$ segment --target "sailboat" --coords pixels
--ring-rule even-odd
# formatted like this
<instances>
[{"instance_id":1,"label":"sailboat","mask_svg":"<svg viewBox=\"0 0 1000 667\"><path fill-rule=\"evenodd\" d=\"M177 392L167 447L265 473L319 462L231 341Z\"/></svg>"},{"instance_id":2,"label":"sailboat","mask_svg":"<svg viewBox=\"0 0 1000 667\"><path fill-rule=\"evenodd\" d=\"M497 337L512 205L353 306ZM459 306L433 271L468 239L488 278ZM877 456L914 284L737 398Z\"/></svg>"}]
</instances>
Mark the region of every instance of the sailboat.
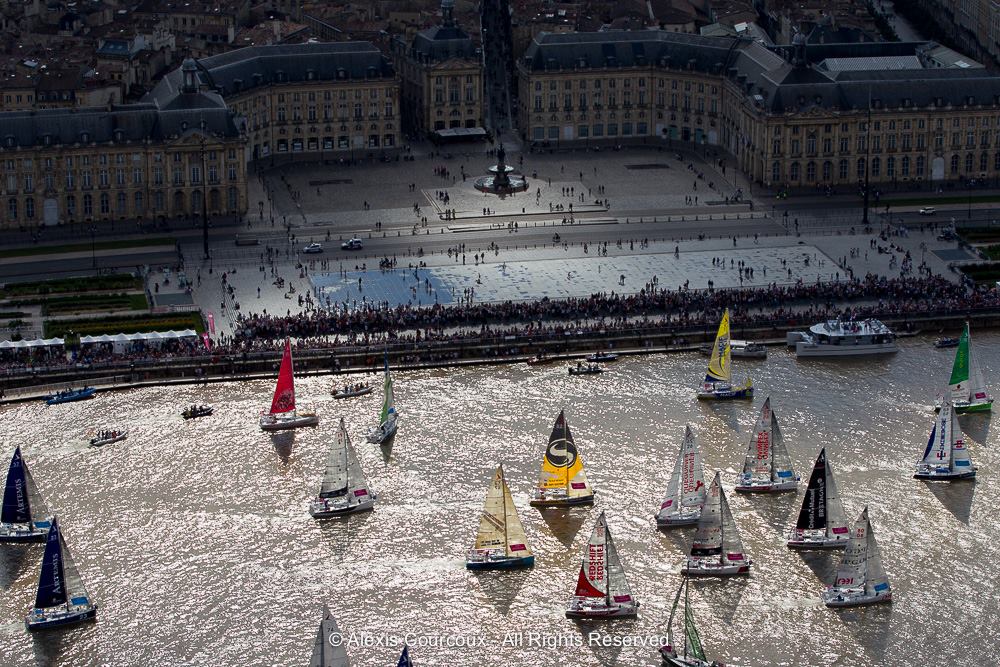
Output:
<instances>
[{"instance_id":1,"label":"sailboat","mask_svg":"<svg viewBox=\"0 0 1000 667\"><path fill-rule=\"evenodd\" d=\"M496 470L487 494L485 505L480 518L480 523L475 545L467 554L466 567L471 570L508 569L531 567L534 563L534 556L527 542L526 536L508 487L505 481L502 464Z\"/></svg>"},{"instance_id":2,"label":"sailboat","mask_svg":"<svg viewBox=\"0 0 1000 667\"><path fill-rule=\"evenodd\" d=\"M835 482L832 467L826 458L825 448L822 448L817 458L811 473L795 527L789 531L787 538L787 547L795 549L810 549L843 548L849 540L849 530L842 502L839 496Z\"/></svg>"},{"instance_id":3,"label":"sailboat","mask_svg":"<svg viewBox=\"0 0 1000 667\"><path fill-rule=\"evenodd\" d=\"M328 607L324 603L323 616L316 637L309 667L349 667L349 659L343 642L339 640L341 633L337 624Z\"/></svg>"},{"instance_id":4,"label":"sailboat","mask_svg":"<svg viewBox=\"0 0 1000 667\"><path fill-rule=\"evenodd\" d=\"M21 455L20 447L16 447L9 466L0 514L0 542L42 542L46 540L51 524L51 515L39 492L31 474Z\"/></svg>"},{"instance_id":5,"label":"sailboat","mask_svg":"<svg viewBox=\"0 0 1000 667\"><path fill-rule=\"evenodd\" d=\"M91 601L59 528L56 517L53 517L48 531L34 607L30 614L25 618L26 628L30 631L74 624L95 619L98 605Z\"/></svg>"},{"instance_id":6,"label":"sailboat","mask_svg":"<svg viewBox=\"0 0 1000 667\"><path fill-rule=\"evenodd\" d=\"M686 563L682 568L682 574L694 576L718 576L749 575L752 563L744 551L742 541L721 485L720 474L717 472L709 488L707 498L697 525L697 530Z\"/></svg>"},{"instance_id":7,"label":"sailboat","mask_svg":"<svg viewBox=\"0 0 1000 667\"><path fill-rule=\"evenodd\" d=\"M972 354L969 324L967 322L959 341L949 383L950 402L954 405L955 411L960 414L982 412L990 412L992 407L993 399L987 392L980 367ZM948 398L940 397L935 409L940 410Z\"/></svg>"},{"instance_id":8,"label":"sailboat","mask_svg":"<svg viewBox=\"0 0 1000 667\"><path fill-rule=\"evenodd\" d=\"M344 419L341 418L336 439L328 454L325 472L318 496L310 503L309 510L314 519L324 519L373 509L377 496L371 491L347 431Z\"/></svg>"},{"instance_id":9,"label":"sailboat","mask_svg":"<svg viewBox=\"0 0 1000 667\"><path fill-rule=\"evenodd\" d=\"M636 616L639 604L633 597L627 581L624 567L613 541L604 512L602 511L589 538L579 573L575 592L565 613L568 619L598 619Z\"/></svg>"},{"instance_id":10,"label":"sailboat","mask_svg":"<svg viewBox=\"0 0 1000 667\"><path fill-rule=\"evenodd\" d=\"M269 412L260 414L260 428L265 431L270 432L292 429L309 426L314 427L319 424L319 418L314 412L296 412L293 363L290 342L286 337L284 351L272 403Z\"/></svg>"},{"instance_id":11,"label":"sailboat","mask_svg":"<svg viewBox=\"0 0 1000 667\"><path fill-rule=\"evenodd\" d=\"M955 480L975 478L977 469L972 463L957 417L957 411L950 402L946 401L936 418L922 457L917 464L914 478L925 480Z\"/></svg>"},{"instance_id":12,"label":"sailboat","mask_svg":"<svg viewBox=\"0 0 1000 667\"><path fill-rule=\"evenodd\" d=\"M736 492L785 492L797 490L799 479L793 471L789 455L779 428L777 419L771 408L769 396L762 407L750 439L741 477L735 487Z\"/></svg>"},{"instance_id":13,"label":"sailboat","mask_svg":"<svg viewBox=\"0 0 1000 667\"><path fill-rule=\"evenodd\" d=\"M563 410L561 410L554 424L543 459L540 477L530 502L532 507L561 507L594 504L594 492L587 480L580 452L574 442Z\"/></svg>"},{"instance_id":14,"label":"sailboat","mask_svg":"<svg viewBox=\"0 0 1000 667\"><path fill-rule=\"evenodd\" d=\"M695 436L690 426L686 426L685 433L671 476L666 495L656 516L658 527L668 527L690 525L697 523L706 499L707 491L704 479L703 463Z\"/></svg>"},{"instance_id":15,"label":"sailboat","mask_svg":"<svg viewBox=\"0 0 1000 667\"><path fill-rule=\"evenodd\" d=\"M720 323L705 378L697 393L698 399L721 400L752 399L753 395L752 382L748 376L741 385L735 387L732 383L730 327L730 310L726 309Z\"/></svg>"},{"instance_id":16,"label":"sailboat","mask_svg":"<svg viewBox=\"0 0 1000 667\"><path fill-rule=\"evenodd\" d=\"M388 359L386 354L384 364L385 373L384 386L384 399L380 415L380 423L378 427L371 430L367 437L369 443L376 444L383 444L395 435L397 428L398 413L395 408L393 386L393 381L389 370Z\"/></svg>"},{"instance_id":17,"label":"sailboat","mask_svg":"<svg viewBox=\"0 0 1000 667\"><path fill-rule=\"evenodd\" d=\"M882 562L869 517L867 507L865 507L855 524L841 563L836 572L834 584L828 587L822 594L823 602L830 607L839 607L860 606L892 601L892 592Z\"/></svg>"},{"instance_id":18,"label":"sailboat","mask_svg":"<svg viewBox=\"0 0 1000 667\"><path fill-rule=\"evenodd\" d=\"M659 648L663 663L666 667L723 667L718 661L708 662L700 638L689 602L689 580L684 579L675 597L668 621L668 634L667 645ZM682 592L684 596L684 634L683 647L679 651L674 642L673 629L675 616L678 609Z\"/></svg>"},{"instance_id":19,"label":"sailboat","mask_svg":"<svg viewBox=\"0 0 1000 667\"><path fill-rule=\"evenodd\" d=\"M404 644L403 650L401 654L398 662L396 667L413 667L413 663L409 656L408 651L408 646Z\"/></svg>"}]
</instances>

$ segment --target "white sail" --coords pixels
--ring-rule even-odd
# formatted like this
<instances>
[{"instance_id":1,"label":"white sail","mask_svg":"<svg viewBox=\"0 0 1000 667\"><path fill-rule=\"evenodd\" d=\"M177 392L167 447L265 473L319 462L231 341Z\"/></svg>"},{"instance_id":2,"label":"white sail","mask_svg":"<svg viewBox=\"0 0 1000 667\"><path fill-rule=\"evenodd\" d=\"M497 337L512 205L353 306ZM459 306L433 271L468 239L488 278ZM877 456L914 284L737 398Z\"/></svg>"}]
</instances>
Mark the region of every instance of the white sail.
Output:
<instances>
[{"instance_id":1,"label":"white sail","mask_svg":"<svg viewBox=\"0 0 1000 667\"><path fill-rule=\"evenodd\" d=\"M351 497L351 503L360 502L367 500L372 496L368 481L361 467L356 451L351 442L343 423L343 418L341 424L346 442L347 462L348 466L347 485L347 490Z\"/></svg>"},{"instance_id":2,"label":"white sail","mask_svg":"<svg viewBox=\"0 0 1000 667\"><path fill-rule=\"evenodd\" d=\"M981 368L978 362L978 356L972 355L971 348L971 339L969 352L971 361L970 366L969 401L974 403L989 400L989 395L986 387Z\"/></svg>"},{"instance_id":3,"label":"white sail","mask_svg":"<svg viewBox=\"0 0 1000 667\"><path fill-rule=\"evenodd\" d=\"M789 455L784 443L777 419L771 408L770 397L764 402L752 433L744 463L742 485L748 485L752 483L765 484L788 482L794 479L794 473Z\"/></svg>"},{"instance_id":4,"label":"white sail","mask_svg":"<svg viewBox=\"0 0 1000 667\"><path fill-rule=\"evenodd\" d=\"M865 583L865 592L877 594L888 591L890 587L886 573L883 566L878 546L875 537L873 528L869 520L867 528L867 559L868 563L867 576Z\"/></svg>"},{"instance_id":5,"label":"white sail","mask_svg":"<svg viewBox=\"0 0 1000 667\"><path fill-rule=\"evenodd\" d=\"M831 538L841 536L847 533L848 527L848 522L844 508L837 489L831 463L827 459L825 469L825 474L826 528L826 535Z\"/></svg>"},{"instance_id":6,"label":"white sail","mask_svg":"<svg viewBox=\"0 0 1000 667\"><path fill-rule=\"evenodd\" d=\"M631 589L628 584L624 567L613 541L610 531L605 525L606 566L608 581L607 595L609 603L624 603L632 601Z\"/></svg>"},{"instance_id":7,"label":"white sail","mask_svg":"<svg viewBox=\"0 0 1000 667\"><path fill-rule=\"evenodd\" d=\"M521 558L527 557L532 555L523 526L520 520L509 489L503 478L503 503L505 526L505 539L506 555Z\"/></svg>"},{"instance_id":8,"label":"white sail","mask_svg":"<svg viewBox=\"0 0 1000 667\"><path fill-rule=\"evenodd\" d=\"M724 492L720 483L719 492L719 497L721 528L721 552L720 559L723 564L733 564L738 561L746 560L742 540Z\"/></svg>"},{"instance_id":9,"label":"white sail","mask_svg":"<svg viewBox=\"0 0 1000 667\"><path fill-rule=\"evenodd\" d=\"M684 437L670 479L665 497L660 507L657 519L663 519L684 509L700 507L704 504L707 492L704 480L703 465L696 438L691 428L687 425Z\"/></svg>"},{"instance_id":10,"label":"white sail","mask_svg":"<svg viewBox=\"0 0 1000 667\"><path fill-rule=\"evenodd\" d=\"M348 492L348 453L349 439L343 418L341 420L336 439L329 450L324 475L319 494L320 498L327 498L343 496Z\"/></svg>"},{"instance_id":11,"label":"white sail","mask_svg":"<svg viewBox=\"0 0 1000 667\"><path fill-rule=\"evenodd\" d=\"M948 405L949 418L951 425L951 465L952 469L966 472L974 469L973 468L968 448L966 444L964 434L961 430L956 412L953 405ZM944 408L940 412L945 413Z\"/></svg>"},{"instance_id":12,"label":"white sail","mask_svg":"<svg viewBox=\"0 0 1000 667\"><path fill-rule=\"evenodd\" d=\"M692 558L701 558L719 556L721 561L722 551L723 522L722 517L722 492L719 473L717 472L709 488L689 554Z\"/></svg>"},{"instance_id":13,"label":"white sail","mask_svg":"<svg viewBox=\"0 0 1000 667\"><path fill-rule=\"evenodd\" d=\"M481 516L475 545L475 549L492 550L503 550L507 556L526 557L532 554L527 542L523 527L517 515L509 489L506 485L502 466L499 466L493 477Z\"/></svg>"},{"instance_id":14,"label":"white sail","mask_svg":"<svg viewBox=\"0 0 1000 667\"><path fill-rule=\"evenodd\" d=\"M310 667L349 667L349 661L346 650L342 644L335 645L329 641L330 635L340 635L340 630L328 607L324 604L324 615L318 630L310 663Z\"/></svg>"},{"instance_id":15,"label":"white sail","mask_svg":"<svg viewBox=\"0 0 1000 667\"><path fill-rule=\"evenodd\" d=\"M842 560L836 572L833 589L857 589L865 586L869 576L868 570L869 562L868 558L870 523L866 506L854 526L850 540L844 552Z\"/></svg>"},{"instance_id":16,"label":"white sail","mask_svg":"<svg viewBox=\"0 0 1000 667\"><path fill-rule=\"evenodd\" d=\"M795 477L794 472L789 454L784 442L777 418L772 411L772 454L773 460L772 477L772 481L778 483L790 481Z\"/></svg>"}]
</instances>

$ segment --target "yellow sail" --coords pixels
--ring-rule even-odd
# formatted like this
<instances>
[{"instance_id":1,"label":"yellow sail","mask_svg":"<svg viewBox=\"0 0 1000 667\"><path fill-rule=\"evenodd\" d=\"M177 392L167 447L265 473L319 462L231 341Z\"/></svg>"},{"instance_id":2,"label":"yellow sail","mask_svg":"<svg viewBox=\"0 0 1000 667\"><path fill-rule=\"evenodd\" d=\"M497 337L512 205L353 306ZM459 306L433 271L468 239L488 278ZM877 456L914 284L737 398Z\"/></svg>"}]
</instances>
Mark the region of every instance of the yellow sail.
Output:
<instances>
[{"instance_id":1,"label":"yellow sail","mask_svg":"<svg viewBox=\"0 0 1000 667\"><path fill-rule=\"evenodd\" d=\"M543 459L539 487L543 489L565 489L567 497L591 496L593 492L587 481L582 461L582 457L574 442L563 411L561 411L554 425Z\"/></svg>"},{"instance_id":2,"label":"yellow sail","mask_svg":"<svg viewBox=\"0 0 1000 667\"><path fill-rule=\"evenodd\" d=\"M720 323L708 367L706 382L720 381L725 382L731 382L731 356L729 312L727 308Z\"/></svg>"}]
</instances>

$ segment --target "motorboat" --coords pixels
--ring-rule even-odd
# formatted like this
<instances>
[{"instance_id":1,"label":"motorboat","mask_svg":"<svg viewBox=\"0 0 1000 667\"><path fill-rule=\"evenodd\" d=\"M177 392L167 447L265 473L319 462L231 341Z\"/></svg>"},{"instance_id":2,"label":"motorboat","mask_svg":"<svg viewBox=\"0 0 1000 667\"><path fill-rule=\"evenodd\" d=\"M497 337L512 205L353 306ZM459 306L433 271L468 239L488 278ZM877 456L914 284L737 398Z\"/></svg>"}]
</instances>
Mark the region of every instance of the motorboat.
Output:
<instances>
[{"instance_id":1,"label":"motorboat","mask_svg":"<svg viewBox=\"0 0 1000 667\"><path fill-rule=\"evenodd\" d=\"M191 405L182 412L182 417L186 420L199 418L212 415L214 411L213 405Z\"/></svg>"},{"instance_id":2,"label":"motorboat","mask_svg":"<svg viewBox=\"0 0 1000 667\"><path fill-rule=\"evenodd\" d=\"M76 390L72 389L68 389L45 397L45 401L48 406L88 399L93 397L96 392L96 388L92 387L85 387Z\"/></svg>"},{"instance_id":3,"label":"motorboat","mask_svg":"<svg viewBox=\"0 0 1000 667\"><path fill-rule=\"evenodd\" d=\"M612 362L617 360L618 356L617 354L609 351L605 352L596 352L586 357L586 361L593 363L604 362Z\"/></svg>"},{"instance_id":4,"label":"motorboat","mask_svg":"<svg viewBox=\"0 0 1000 667\"><path fill-rule=\"evenodd\" d=\"M956 338L946 337L942 337L937 339L934 343L934 348L951 348L956 347L960 344L960 339Z\"/></svg>"},{"instance_id":5,"label":"motorboat","mask_svg":"<svg viewBox=\"0 0 1000 667\"><path fill-rule=\"evenodd\" d=\"M797 357L821 357L854 356L896 353L899 349L896 340L896 336L887 326L877 319L868 319L859 321L835 319L813 325L808 332L797 331L789 332L786 337L787 346L794 348Z\"/></svg>"},{"instance_id":6,"label":"motorboat","mask_svg":"<svg viewBox=\"0 0 1000 667\"><path fill-rule=\"evenodd\" d=\"M730 353L732 358L766 359L767 355L767 349L765 345L751 341L739 340L730 340ZM706 343L699 347L699 352L705 356L711 356L716 346Z\"/></svg>"},{"instance_id":7,"label":"motorboat","mask_svg":"<svg viewBox=\"0 0 1000 667\"><path fill-rule=\"evenodd\" d=\"M589 364L585 366L579 363L575 366L571 366L567 369L570 375L592 375L604 373L604 369L596 364Z\"/></svg>"},{"instance_id":8,"label":"motorboat","mask_svg":"<svg viewBox=\"0 0 1000 667\"><path fill-rule=\"evenodd\" d=\"M362 396L370 394L373 392L373 388L366 383L363 384L359 383L358 384L347 386L341 388L335 387L330 391L334 399L344 399Z\"/></svg>"},{"instance_id":9,"label":"motorboat","mask_svg":"<svg viewBox=\"0 0 1000 667\"><path fill-rule=\"evenodd\" d=\"M100 447L108 444L112 444L127 439L128 435L127 429L121 430L105 430L99 431L89 440L89 447Z\"/></svg>"}]
</instances>

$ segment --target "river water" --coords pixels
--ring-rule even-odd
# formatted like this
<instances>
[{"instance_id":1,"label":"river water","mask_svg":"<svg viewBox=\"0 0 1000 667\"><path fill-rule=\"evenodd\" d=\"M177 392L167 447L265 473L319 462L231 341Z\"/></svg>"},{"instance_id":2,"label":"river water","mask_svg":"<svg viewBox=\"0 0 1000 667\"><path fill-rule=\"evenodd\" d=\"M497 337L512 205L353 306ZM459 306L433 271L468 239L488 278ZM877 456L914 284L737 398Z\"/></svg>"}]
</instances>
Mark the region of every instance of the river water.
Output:
<instances>
[{"instance_id":1,"label":"river water","mask_svg":"<svg viewBox=\"0 0 1000 667\"><path fill-rule=\"evenodd\" d=\"M43 493L56 511L91 594L101 605L97 624L36 636L25 633L21 620L31 607L42 547L0 547L0 665L303 665L308 663L323 602L330 605L344 633L380 646L348 648L354 665L394 665L404 636L420 643L410 650L417 665L658 665L655 647L605 646L621 637L634 644L663 633L692 529L658 533L653 520L686 422L695 426L705 457L707 478L717 469L731 492L759 405L770 394L797 472L805 478L821 445L826 447L851 519L868 504L895 598L893 606L837 611L824 608L818 594L831 577L840 554L798 554L784 547L783 533L797 511L800 495L728 497L755 568L748 579L697 581L691 587L692 605L708 655L739 665L992 665L1000 662L993 622L1000 612L1000 518L991 500L1000 494L1000 444L987 416L962 417L980 477L976 483L925 484L909 477L932 423L935 390L948 380L953 350L934 350L929 338L916 338L892 359L798 362L785 349L773 348L767 362L736 360L736 375L749 370L759 391L754 403L699 404L693 390L704 374L705 358L693 354L626 357L601 376L570 378L563 367L498 366L396 374L401 428L388 458L361 436L377 417L379 396L336 402L329 395L330 377L298 382L299 401L319 409L320 428L272 437L259 431L255 417L270 401L271 382L146 389L104 394L86 403L49 407L37 403L5 408L1 422L4 458L19 443ZM641 605L639 619L579 625L562 616L574 588L583 545L603 508ZM537 561L531 572L471 573L463 569L492 470L501 460ZM339 415L345 417L379 501L373 514L317 524L307 513ZM527 504L552 422L563 406L599 500L594 508L539 512ZM1000 372L1000 334L983 334L975 342L987 379ZM89 428L128 426L129 440L94 451L82 444ZM214 403L215 416L183 423L178 412L191 401ZM434 645L446 634L482 643L469 649Z\"/></svg>"}]
</instances>

